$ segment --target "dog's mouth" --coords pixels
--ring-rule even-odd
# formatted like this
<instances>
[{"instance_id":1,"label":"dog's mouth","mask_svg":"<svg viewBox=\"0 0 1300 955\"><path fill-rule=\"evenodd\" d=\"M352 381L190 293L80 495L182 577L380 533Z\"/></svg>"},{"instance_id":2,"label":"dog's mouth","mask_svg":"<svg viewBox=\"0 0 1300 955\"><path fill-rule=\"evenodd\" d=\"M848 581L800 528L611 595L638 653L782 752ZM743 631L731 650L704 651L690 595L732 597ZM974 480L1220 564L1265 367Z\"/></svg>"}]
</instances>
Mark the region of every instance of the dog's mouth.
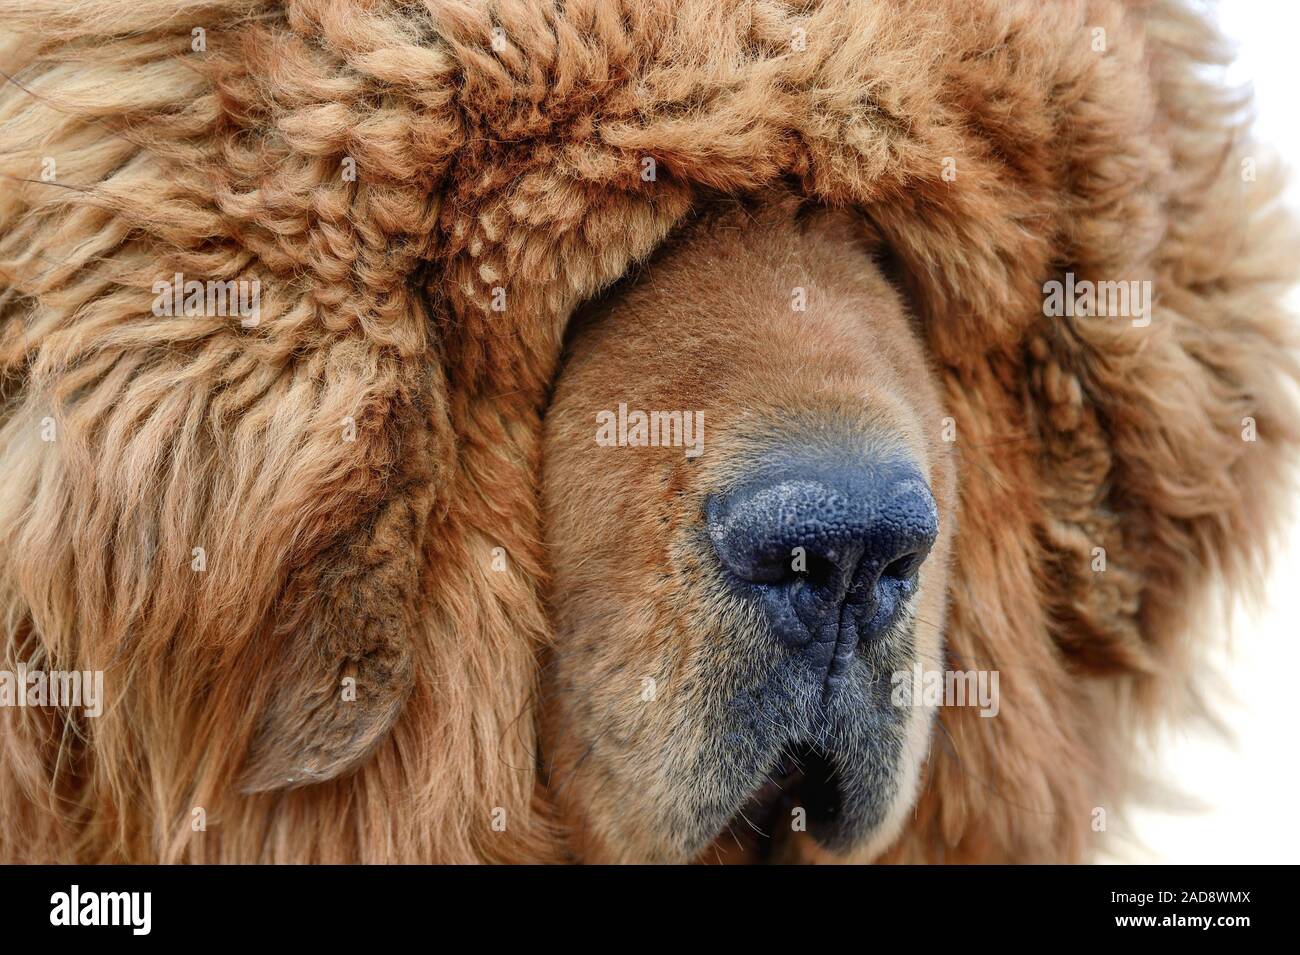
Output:
<instances>
[{"instance_id":1,"label":"dog's mouth","mask_svg":"<svg viewBox=\"0 0 1300 955\"><path fill-rule=\"evenodd\" d=\"M832 841L839 828L844 810L844 790L838 771L825 751L811 744L797 744L783 750L760 784L747 799L706 852L703 862L725 861L731 863L778 863L798 861L799 846L810 837L818 842Z\"/></svg>"}]
</instances>

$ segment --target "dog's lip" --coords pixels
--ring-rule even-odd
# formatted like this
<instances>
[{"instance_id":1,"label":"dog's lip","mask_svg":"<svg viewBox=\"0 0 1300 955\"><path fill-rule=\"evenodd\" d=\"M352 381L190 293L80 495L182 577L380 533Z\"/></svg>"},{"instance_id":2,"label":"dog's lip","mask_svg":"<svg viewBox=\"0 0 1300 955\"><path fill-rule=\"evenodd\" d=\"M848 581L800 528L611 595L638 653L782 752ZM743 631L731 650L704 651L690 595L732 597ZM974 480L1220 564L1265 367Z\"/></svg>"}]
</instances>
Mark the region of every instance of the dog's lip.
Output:
<instances>
[{"instance_id":1,"label":"dog's lip","mask_svg":"<svg viewBox=\"0 0 1300 955\"><path fill-rule=\"evenodd\" d=\"M795 831L793 809L804 809L807 832L816 838L833 830L837 825L843 798L842 787L831 758L819 747L809 744L796 744L784 748L755 788L750 791L722 831L722 837L734 839L744 854L760 862L772 861Z\"/></svg>"}]
</instances>

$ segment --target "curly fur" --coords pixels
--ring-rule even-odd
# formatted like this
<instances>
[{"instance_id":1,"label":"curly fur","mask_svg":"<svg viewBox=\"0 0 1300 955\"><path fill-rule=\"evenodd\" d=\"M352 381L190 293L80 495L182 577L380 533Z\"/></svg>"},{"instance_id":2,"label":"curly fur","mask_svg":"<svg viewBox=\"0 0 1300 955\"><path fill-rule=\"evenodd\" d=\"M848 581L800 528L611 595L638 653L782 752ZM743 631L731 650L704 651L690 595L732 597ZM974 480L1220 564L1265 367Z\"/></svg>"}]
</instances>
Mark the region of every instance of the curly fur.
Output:
<instances>
[{"instance_id":1,"label":"curly fur","mask_svg":"<svg viewBox=\"0 0 1300 955\"><path fill-rule=\"evenodd\" d=\"M0 11L0 367L0 592L4 664L105 670L110 709L96 721L33 708L0 710L0 857L8 861L540 861L567 855L534 768L537 655L548 639L537 485L540 420L570 314L656 247L707 191L751 192L784 178L824 204L861 207L896 254L938 363L959 436L961 511L947 639L951 659L1000 669L1018 704L993 721L946 709L918 807L891 860L1075 860L1094 851L1090 806L1119 806L1137 783L1134 734L1186 707L1204 595L1219 578L1241 589L1260 573L1294 434L1292 331L1278 301L1295 265L1289 221L1275 209L1276 171L1243 182L1245 102L1209 81L1202 65L1224 59L1217 35L1181 3L1107 0L902 0L890 4L754 0L452 0L412 4L371 0L27 1ZM1081 278L1150 278L1158 310L1150 328L1042 316L1042 284L1070 270ZM151 284L174 273L262 281L262 320L154 318ZM350 674L362 689L358 706L338 707L336 687ZM1108 572L1089 570L1094 546L1106 547ZM190 570L193 548L206 548L207 571ZM507 312L492 311L492 289L506 289ZM643 157L656 159L657 181L640 178ZM510 556L506 573L490 568L496 547ZM1093 28L1106 29L1107 51L1092 50ZM1260 440L1240 438L1249 415Z\"/></svg>"}]
</instances>

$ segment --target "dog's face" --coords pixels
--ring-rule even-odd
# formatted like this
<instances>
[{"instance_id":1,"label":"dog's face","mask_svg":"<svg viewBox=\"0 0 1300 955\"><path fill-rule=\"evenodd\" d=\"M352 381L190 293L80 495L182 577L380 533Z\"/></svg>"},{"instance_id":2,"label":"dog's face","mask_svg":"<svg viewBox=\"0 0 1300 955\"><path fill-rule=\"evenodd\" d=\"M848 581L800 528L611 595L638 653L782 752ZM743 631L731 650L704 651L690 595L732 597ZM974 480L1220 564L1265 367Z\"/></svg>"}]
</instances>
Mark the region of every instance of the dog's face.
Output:
<instances>
[{"instance_id":1,"label":"dog's face","mask_svg":"<svg viewBox=\"0 0 1300 955\"><path fill-rule=\"evenodd\" d=\"M935 374L902 298L874 260L866 224L852 215L797 207L793 200L773 198L751 207L723 206L692 224L644 271L576 319L545 425L544 495L556 638L543 675L544 769L579 859L598 861L870 859L896 835L914 798L932 724L932 711L900 700L895 674L940 667L955 484Z\"/></svg>"}]
</instances>

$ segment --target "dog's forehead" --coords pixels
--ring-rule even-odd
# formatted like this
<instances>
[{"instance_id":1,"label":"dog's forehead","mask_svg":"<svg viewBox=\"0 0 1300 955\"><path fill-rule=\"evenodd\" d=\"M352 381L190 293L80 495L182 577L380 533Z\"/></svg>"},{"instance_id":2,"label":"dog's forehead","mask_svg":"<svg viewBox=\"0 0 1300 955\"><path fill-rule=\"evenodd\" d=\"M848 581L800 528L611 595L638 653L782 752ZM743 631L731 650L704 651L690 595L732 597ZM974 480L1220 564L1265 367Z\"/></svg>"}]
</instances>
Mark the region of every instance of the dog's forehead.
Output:
<instances>
[{"instance_id":1,"label":"dog's forehead","mask_svg":"<svg viewBox=\"0 0 1300 955\"><path fill-rule=\"evenodd\" d=\"M623 279L577 312L569 334L586 326L593 315L606 314L614 307L641 310L643 319L668 318L671 307L701 307L734 318L784 317L794 321L821 306L837 306L856 295L871 298L869 313L902 307L899 292L872 257L881 244L865 215L855 210L829 208L783 189L763 191L744 202L733 201L706 203L643 261L633 265Z\"/></svg>"}]
</instances>

